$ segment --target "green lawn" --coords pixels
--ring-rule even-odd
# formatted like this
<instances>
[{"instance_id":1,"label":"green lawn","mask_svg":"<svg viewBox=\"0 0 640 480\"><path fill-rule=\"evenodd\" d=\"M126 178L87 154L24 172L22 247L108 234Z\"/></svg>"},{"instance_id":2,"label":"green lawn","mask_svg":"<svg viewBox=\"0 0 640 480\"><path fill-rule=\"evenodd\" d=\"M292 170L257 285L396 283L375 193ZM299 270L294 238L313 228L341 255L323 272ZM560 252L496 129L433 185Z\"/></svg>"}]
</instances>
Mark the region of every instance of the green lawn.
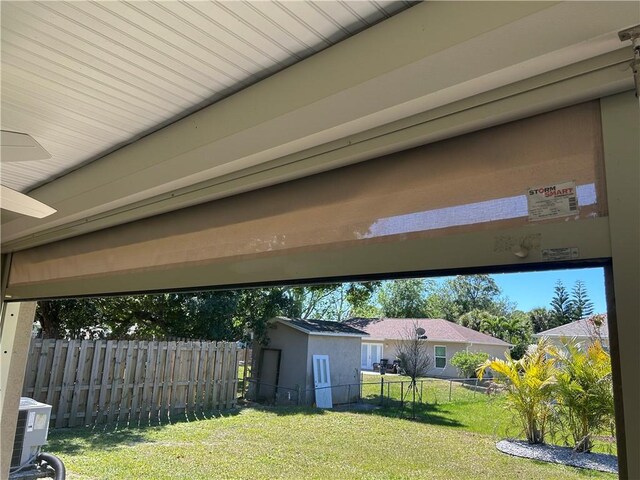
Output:
<instances>
[{"instance_id":1,"label":"green lawn","mask_svg":"<svg viewBox=\"0 0 640 480\"><path fill-rule=\"evenodd\" d=\"M494 448L497 437L487 432L501 406L498 402L476 402L472 404L454 404L423 406L421 422L400 418L396 409L383 409L370 412L325 411L307 408L246 409L217 417L143 428L69 429L52 432L47 450L60 456L66 464L70 479L174 479L264 478L397 479L412 478L513 479L517 478L550 479L615 478L615 476L506 456Z\"/></svg>"},{"instance_id":2,"label":"green lawn","mask_svg":"<svg viewBox=\"0 0 640 480\"><path fill-rule=\"evenodd\" d=\"M423 402L438 404L450 402L462 402L483 400L486 394L474 391L463 387L461 382L452 382L445 380L430 378L418 379L417 390L418 396L421 392ZM406 376L394 375L385 375L383 379L384 383L383 390L384 388L385 404L388 399L393 400L400 400L401 394L406 392L410 383L410 378ZM362 374L362 396L369 400L380 399L381 377L378 375ZM403 397L406 399L412 399L411 395Z\"/></svg>"},{"instance_id":3,"label":"green lawn","mask_svg":"<svg viewBox=\"0 0 640 480\"><path fill-rule=\"evenodd\" d=\"M501 395L481 393L464 387L460 382L430 378L418 380L418 392L422 392L423 403L418 402L415 411L411 408L411 392L406 394L410 379L404 376L384 375L384 398L380 399L380 376L363 374L363 382L362 395L365 402L384 406L385 415L403 418L414 418L418 421L434 422L433 416L442 417L443 424L457 425L462 424L466 430L505 437L516 438L523 438L522 428L514 419L511 413L506 407ZM616 443L595 438L593 452L616 454ZM547 437L547 442L563 445L566 432L556 431L551 428ZM603 439L609 436L611 432L603 431L599 433ZM402 392L405 392L405 401L401 403Z\"/></svg>"},{"instance_id":4,"label":"green lawn","mask_svg":"<svg viewBox=\"0 0 640 480\"><path fill-rule=\"evenodd\" d=\"M501 397L477 393L445 380L427 379L422 386L423 402L417 404L414 412L410 403L400 401L400 394L408 385L408 377L385 376L384 407L364 412L344 411L326 411L310 408L248 408L215 417L183 419L171 424L134 428L99 427L95 429L75 429L52 431L47 450L60 456L66 464L69 479L173 479L266 478L395 479L414 478L511 479L518 478L547 479L616 478L615 476L506 456L495 449L495 442L500 438L519 435L519 428L514 425ZM380 404L380 377L365 375L362 392L365 402Z\"/></svg>"}]
</instances>

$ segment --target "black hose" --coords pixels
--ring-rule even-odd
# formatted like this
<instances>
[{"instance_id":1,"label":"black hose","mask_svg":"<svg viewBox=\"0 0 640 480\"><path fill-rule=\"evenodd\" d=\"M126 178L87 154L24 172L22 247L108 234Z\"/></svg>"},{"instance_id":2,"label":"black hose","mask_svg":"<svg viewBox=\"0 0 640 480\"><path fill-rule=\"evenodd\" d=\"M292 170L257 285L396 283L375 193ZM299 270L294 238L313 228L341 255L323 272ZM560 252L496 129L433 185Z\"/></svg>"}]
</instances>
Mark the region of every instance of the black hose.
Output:
<instances>
[{"instance_id":1,"label":"black hose","mask_svg":"<svg viewBox=\"0 0 640 480\"><path fill-rule=\"evenodd\" d=\"M36 458L37 461L40 461L45 463L52 468L55 474L54 480L65 480L66 476L66 470L64 465L62 461L56 456L52 454L46 453L40 453Z\"/></svg>"}]
</instances>

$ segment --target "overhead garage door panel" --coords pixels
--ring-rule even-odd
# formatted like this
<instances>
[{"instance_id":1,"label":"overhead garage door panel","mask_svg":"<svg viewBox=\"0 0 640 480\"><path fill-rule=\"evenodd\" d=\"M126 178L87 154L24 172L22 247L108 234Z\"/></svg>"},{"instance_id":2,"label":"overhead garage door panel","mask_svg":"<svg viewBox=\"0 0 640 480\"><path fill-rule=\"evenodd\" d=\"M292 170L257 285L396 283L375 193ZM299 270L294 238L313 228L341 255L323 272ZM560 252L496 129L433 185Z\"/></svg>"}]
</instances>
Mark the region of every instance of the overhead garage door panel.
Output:
<instances>
[{"instance_id":1,"label":"overhead garage door panel","mask_svg":"<svg viewBox=\"0 0 640 480\"><path fill-rule=\"evenodd\" d=\"M313 278L318 273L302 266L318 252L341 251L383 242L401 248L403 243L482 231L526 227L529 223L525 193L529 187L576 181L580 209L574 216L540 222L535 224L586 220L606 216L599 103L590 102L383 157L336 170L20 252L14 253L8 292L20 296L51 296L76 293L95 293L266 281L287 279L287 272L269 272L268 262L255 274L254 262L294 255L304 259L290 278ZM348 261L334 267L335 276L353 274ZM234 272L234 278L220 278L221 271ZM153 277L153 288L144 283ZM196 267L200 274L188 275ZM203 277L208 268L212 275Z\"/></svg>"}]
</instances>

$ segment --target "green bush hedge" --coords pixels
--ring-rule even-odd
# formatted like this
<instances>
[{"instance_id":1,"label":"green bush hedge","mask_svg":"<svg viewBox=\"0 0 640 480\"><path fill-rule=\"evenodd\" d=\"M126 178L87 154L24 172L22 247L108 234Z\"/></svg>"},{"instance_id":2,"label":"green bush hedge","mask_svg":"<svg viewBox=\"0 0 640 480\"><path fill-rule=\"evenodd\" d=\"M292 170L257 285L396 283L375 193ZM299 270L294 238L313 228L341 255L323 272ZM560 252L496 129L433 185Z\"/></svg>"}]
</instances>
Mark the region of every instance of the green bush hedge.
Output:
<instances>
[{"instance_id":1,"label":"green bush hedge","mask_svg":"<svg viewBox=\"0 0 640 480\"><path fill-rule=\"evenodd\" d=\"M489 356L487 353L479 352L475 353L464 351L456 352L451 359L451 364L457 368L461 376L468 378L475 378L477 370L481 364L488 360Z\"/></svg>"}]
</instances>

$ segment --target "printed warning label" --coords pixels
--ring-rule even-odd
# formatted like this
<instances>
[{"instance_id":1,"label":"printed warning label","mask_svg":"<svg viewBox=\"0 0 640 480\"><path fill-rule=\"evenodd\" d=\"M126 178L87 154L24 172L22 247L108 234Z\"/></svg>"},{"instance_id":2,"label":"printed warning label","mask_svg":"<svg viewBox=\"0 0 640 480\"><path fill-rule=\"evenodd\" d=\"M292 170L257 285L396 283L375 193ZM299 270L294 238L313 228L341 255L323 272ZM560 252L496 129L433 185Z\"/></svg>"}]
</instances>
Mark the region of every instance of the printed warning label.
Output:
<instances>
[{"instance_id":1,"label":"printed warning label","mask_svg":"<svg viewBox=\"0 0 640 480\"><path fill-rule=\"evenodd\" d=\"M557 184L530 188L527 191L528 212L530 221L536 221L573 215L578 214L578 203L575 182L566 182Z\"/></svg>"},{"instance_id":2,"label":"printed warning label","mask_svg":"<svg viewBox=\"0 0 640 480\"><path fill-rule=\"evenodd\" d=\"M36 414L36 412L31 410L28 414L27 424L26 427L26 431L29 432L33 431Z\"/></svg>"},{"instance_id":3,"label":"printed warning label","mask_svg":"<svg viewBox=\"0 0 640 480\"><path fill-rule=\"evenodd\" d=\"M561 248L551 248L542 250L542 259L545 261L556 261L577 259L579 256L579 251L577 247L565 247Z\"/></svg>"}]
</instances>

